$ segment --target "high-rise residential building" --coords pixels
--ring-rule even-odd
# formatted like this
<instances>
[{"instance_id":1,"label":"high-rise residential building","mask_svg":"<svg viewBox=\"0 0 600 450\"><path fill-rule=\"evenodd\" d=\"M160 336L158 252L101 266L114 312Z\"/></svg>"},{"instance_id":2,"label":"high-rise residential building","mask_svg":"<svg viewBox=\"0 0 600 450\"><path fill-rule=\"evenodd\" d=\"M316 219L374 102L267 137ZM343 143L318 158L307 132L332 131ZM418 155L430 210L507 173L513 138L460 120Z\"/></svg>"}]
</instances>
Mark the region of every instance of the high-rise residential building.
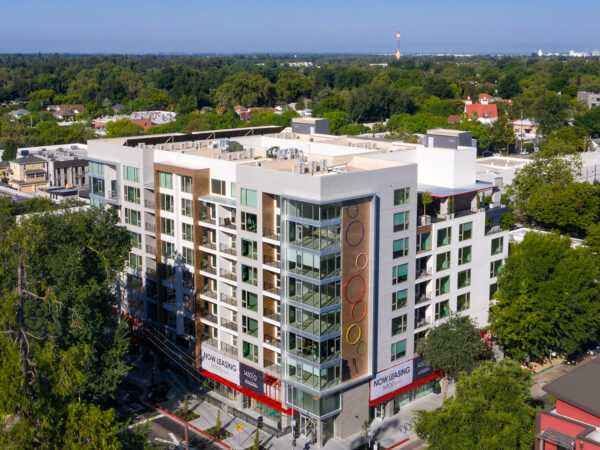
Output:
<instances>
[{"instance_id":1,"label":"high-rise residential building","mask_svg":"<svg viewBox=\"0 0 600 450\"><path fill-rule=\"evenodd\" d=\"M508 247L507 233L498 226L503 212L497 185L476 180L476 148L469 132L430 129L420 145L381 139L297 133L278 127L261 127L180 135L133 137L90 141L88 147L91 204L114 206L131 234L132 246L121 308L167 335L182 353L196 359L222 402L256 417L263 416L266 425L285 430L293 423L299 433L311 435L318 446L330 439L348 437L360 430L364 420L393 415L401 406L431 392L437 375L415 352L417 340L452 312L469 315L481 326L487 323L489 302Z\"/></svg>"}]
</instances>

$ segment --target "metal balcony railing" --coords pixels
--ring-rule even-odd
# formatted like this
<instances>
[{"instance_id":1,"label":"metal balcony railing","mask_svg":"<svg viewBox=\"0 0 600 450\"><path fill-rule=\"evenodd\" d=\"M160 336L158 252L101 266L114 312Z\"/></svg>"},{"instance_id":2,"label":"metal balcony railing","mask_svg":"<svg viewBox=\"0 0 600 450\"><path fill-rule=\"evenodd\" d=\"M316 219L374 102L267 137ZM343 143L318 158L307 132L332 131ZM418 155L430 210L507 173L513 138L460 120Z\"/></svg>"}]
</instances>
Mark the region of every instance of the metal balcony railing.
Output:
<instances>
[{"instance_id":1,"label":"metal balcony railing","mask_svg":"<svg viewBox=\"0 0 600 450\"><path fill-rule=\"evenodd\" d=\"M236 332L238 331L238 328L237 323L232 321L225 318L221 318L221 326L222 326Z\"/></svg>"},{"instance_id":2,"label":"metal balcony railing","mask_svg":"<svg viewBox=\"0 0 600 450\"><path fill-rule=\"evenodd\" d=\"M280 287L278 287L270 283L264 282L263 285L263 290L270 293L277 295L280 295L281 289L280 291Z\"/></svg>"},{"instance_id":3,"label":"metal balcony railing","mask_svg":"<svg viewBox=\"0 0 600 450\"><path fill-rule=\"evenodd\" d=\"M270 335L265 334L264 337L264 343L277 347L280 347L281 343L281 339Z\"/></svg>"},{"instance_id":4,"label":"metal balcony railing","mask_svg":"<svg viewBox=\"0 0 600 450\"><path fill-rule=\"evenodd\" d=\"M280 240L280 236L279 232L271 228L263 228L263 237L270 239L272 239L278 241Z\"/></svg>"},{"instance_id":5,"label":"metal balcony railing","mask_svg":"<svg viewBox=\"0 0 600 450\"><path fill-rule=\"evenodd\" d=\"M266 256L266 254L263 258L263 263L268 266L276 268L280 268L280 265L281 263L279 259L276 259L270 256Z\"/></svg>"},{"instance_id":6,"label":"metal balcony railing","mask_svg":"<svg viewBox=\"0 0 600 450\"><path fill-rule=\"evenodd\" d=\"M236 293L234 293L230 295L228 294L221 294L220 297L221 302L225 303L232 306L237 307L237 302Z\"/></svg>"},{"instance_id":7,"label":"metal balcony railing","mask_svg":"<svg viewBox=\"0 0 600 450\"><path fill-rule=\"evenodd\" d=\"M273 320L280 321L281 319L281 314L273 310L266 308L264 308L263 311L265 317L270 319Z\"/></svg>"}]
</instances>

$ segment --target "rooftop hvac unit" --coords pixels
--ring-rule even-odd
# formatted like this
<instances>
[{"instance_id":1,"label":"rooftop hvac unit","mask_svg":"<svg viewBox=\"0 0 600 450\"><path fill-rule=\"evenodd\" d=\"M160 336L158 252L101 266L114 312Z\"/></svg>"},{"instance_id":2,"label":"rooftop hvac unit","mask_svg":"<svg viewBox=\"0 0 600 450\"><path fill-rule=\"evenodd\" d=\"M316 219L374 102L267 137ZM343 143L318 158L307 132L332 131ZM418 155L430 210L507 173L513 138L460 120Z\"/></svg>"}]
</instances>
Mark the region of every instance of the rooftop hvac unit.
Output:
<instances>
[{"instance_id":1,"label":"rooftop hvac unit","mask_svg":"<svg viewBox=\"0 0 600 450\"><path fill-rule=\"evenodd\" d=\"M227 159L228 161L232 161L234 159L234 155L230 153L227 154Z\"/></svg>"},{"instance_id":2,"label":"rooftop hvac unit","mask_svg":"<svg viewBox=\"0 0 600 450\"><path fill-rule=\"evenodd\" d=\"M305 172L305 165L303 161L299 161L297 165L297 169L299 174L304 174Z\"/></svg>"},{"instance_id":3,"label":"rooftop hvac unit","mask_svg":"<svg viewBox=\"0 0 600 450\"><path fill-rule=\"evenodd\" d=\"M251 148L248 150L248 154L249 158L254 158L254 150L255 149Z\"/></svg>"},{"instance_id":4,"label":"rooftop hvac unit","mask_svg":"<svg viewBox=\"0 0 600 450\"><path fill-rule=\"evenodd\" d=\"M138 146L138 148L144 149L145 147L145 143L141 142L143 143L139 143Z\"/></svg>"},{"instance_id":5,"label":"rooftop hvac unit","mask_svg":"<svg viewBox=\"0 0 600 450\"><path fill-rule=\"evenodd\" d=\"M323 159L320 163L321 163L321 169L323 172L327 172L328 169L327 160Z\"/></svg>"},{"instance_id":6,"label":"rooftop hvac unit","mask_svg":"<svg viewBox=\"0 0 600 450\"><path fill-rule=\"evenodd\" d=\"M215 158L221 160L223 157L223 155L221 154L216 154L212 156Z\"/></svg>"},{"instance_id":7,"label":"rooftop hvac unit","mask_svg":"<svg viewBox=\"0 0 600 450\"><path fill-rule=\"evenodd\" d=\"M164 144L160 144L159 147L160 150L165 150L165 146Z\"/></svg>"},{"instance_id":8,"label":"rooftop hvac unit","mask_svg":"<svg viewBox=\"0 0 600 450\"><path fill-rule=\"evenodd\" d=\"M172 143L170 146L171 151L172 150L175 150L176 148L176 144Z\"/></svg>"},{"instance_id":9,"label":"rooftop hvac unit","mask_svg":"<svg viewBox=\"0 0 600 450\"><path fill-rule=\"evenodd\" d=\"M318 162L313 160L309 162L309 171L312 173L316 172L319 170L318 166Z\"/></svg>"}]
</instances>

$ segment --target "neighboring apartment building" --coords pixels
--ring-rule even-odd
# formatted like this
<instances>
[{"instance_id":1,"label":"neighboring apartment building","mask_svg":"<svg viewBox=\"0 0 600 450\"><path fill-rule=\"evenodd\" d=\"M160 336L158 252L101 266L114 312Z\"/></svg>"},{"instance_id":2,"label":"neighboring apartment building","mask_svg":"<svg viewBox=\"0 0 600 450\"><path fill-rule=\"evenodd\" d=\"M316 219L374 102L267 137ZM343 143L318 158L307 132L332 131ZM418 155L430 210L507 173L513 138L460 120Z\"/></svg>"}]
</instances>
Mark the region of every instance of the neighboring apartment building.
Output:
<instances>
[{"instance_id":1,"label":"neighboring apartment building","mask_svg":"<svg viewBox=\"0 0 600 450\"><path fill-rule=\"evenodd\" d=\"M422 145L367 138L292 133L279 127L262 127L178 135L107 139L88 142L91 205L109 204L118 209L133 238L123 308L131 315L155 325L202 365L202 371L224 403L265 419L266 423L287 428L294 417L300 433L312 436L318 446L333 438L345 438L359 431L364 420L391 416L403 405L432 391L436 375L415 353L417 339L452 311L470 315L481 327L487 323L489 301L508 248L507 233L500 229L500 195L494 184L476 181L476 150L469 131L429 130ZM424 191L435 198L425 216L418 200ZM491 193L494 205L484 208L481 198Z\"/></svg>"},{"instance_id":2,"label":"neighboring apartment building","mask_svg":"<svg viewBox=\"0 0 600 450\"><path fill-rule=\"evenodd\" d=\"M598 381L600 377L600 358L596 357L590 361L576 368L571 372L542 387L547 393L556 398L556 403L542 410L537 417L535 450L558 450L565 449L600 450L600 391L598 387Z\"/></svg>"},{"instance_id":3,"label":"neighboring apartment building","mask_svg":"<svg viewBox=\"0 0 600 450\"><path fill-rule=\"evenodd\" d=\"M583 91L579 91L577 94L577 100L585 104L589 109L595 107L600 106L600 93L587 92Z\"/></svg>"}]
</instances>

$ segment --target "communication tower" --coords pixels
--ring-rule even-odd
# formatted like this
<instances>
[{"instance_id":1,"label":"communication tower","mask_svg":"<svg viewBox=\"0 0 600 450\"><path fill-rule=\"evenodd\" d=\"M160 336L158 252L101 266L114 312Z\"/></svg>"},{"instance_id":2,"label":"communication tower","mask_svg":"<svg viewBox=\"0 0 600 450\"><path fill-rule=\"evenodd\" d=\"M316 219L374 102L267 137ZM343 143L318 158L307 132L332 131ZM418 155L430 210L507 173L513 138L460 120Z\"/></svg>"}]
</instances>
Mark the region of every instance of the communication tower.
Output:
<instances>
[{"instance_id":1,"label":"communication tower","mask_svg":"<svg viewBox=\"0 0 600 450\"><path fill-rule=\"evenodd\" d=\"M400 44L400 40L401 34L400 36L400 31L397 31L396 35L396 39L397 47L395 55L396 60L400 60L401 56Z\"/></svg>"}]
</instances>

